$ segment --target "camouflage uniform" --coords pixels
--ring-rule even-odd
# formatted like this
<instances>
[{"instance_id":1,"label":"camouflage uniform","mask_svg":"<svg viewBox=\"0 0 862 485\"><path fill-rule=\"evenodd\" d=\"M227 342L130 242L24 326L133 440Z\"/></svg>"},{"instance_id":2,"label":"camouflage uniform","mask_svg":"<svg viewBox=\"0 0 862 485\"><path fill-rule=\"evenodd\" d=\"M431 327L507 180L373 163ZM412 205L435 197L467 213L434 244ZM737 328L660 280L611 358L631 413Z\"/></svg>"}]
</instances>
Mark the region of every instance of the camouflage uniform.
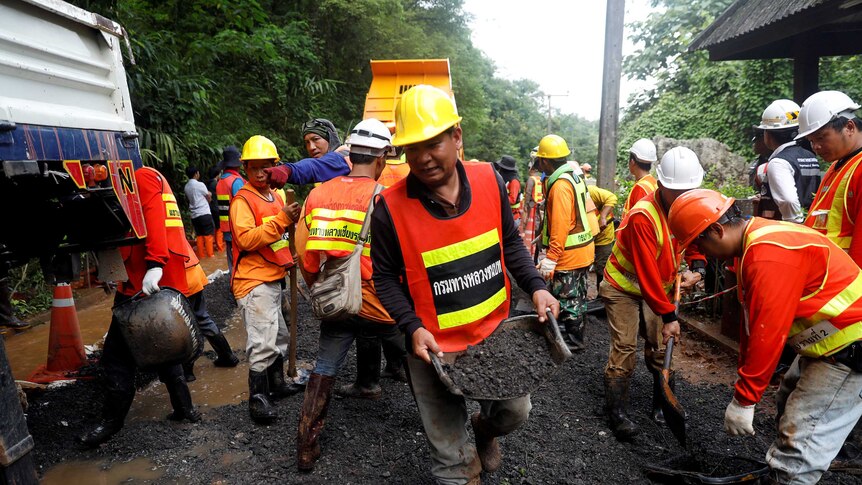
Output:
<instances>
[{"instance_id":1,"label":"camouflage uniform","mask_svg":"<svg viewBox=\"0 0 862 485\"><path fill-rule=\"evenodd\" d=\"M587 304L587 277L589 267L565 271L555 271L552 280L549 285L549 291L560 301L560 311L558 320L563 334L567 339L572 350L580 350L584 349L583 334L586 320Z\"/></svg>"}]
</instances>

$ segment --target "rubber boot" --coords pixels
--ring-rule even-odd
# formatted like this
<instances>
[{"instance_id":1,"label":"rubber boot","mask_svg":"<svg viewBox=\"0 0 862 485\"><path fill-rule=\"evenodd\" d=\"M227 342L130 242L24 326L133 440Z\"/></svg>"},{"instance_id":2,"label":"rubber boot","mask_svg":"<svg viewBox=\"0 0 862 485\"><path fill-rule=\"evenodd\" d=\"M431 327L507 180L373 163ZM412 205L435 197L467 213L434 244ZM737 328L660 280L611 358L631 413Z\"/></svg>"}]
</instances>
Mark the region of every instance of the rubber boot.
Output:
<instances>
[{"instance_id":1,"label":"rubber boot","mask_svg":"<svg viewBox=\"0 0 862 485\"><path fill-rule=\"evenodd\" d=\"M299 471L307 472L312 470L321 453L320 446L318 441L323 429L328 408L331 398L333 384L335 380L335 376L324 376L320 374L312 373L307 384L302 405L297 435L297 467Z\"/></svg>"},{"instance_id":2,"label":"rubber boot","mask_svg":"<svg viewBox=\"0 0 862 485\"><path fill-rule=\"evenodd\" d=\"M292 383L287 385L284 375L284 362L283 357L279 355L272 364L268 367L266 371L268 379L269 391L269 396L274 399L278 399L290 396L298 393L303 390L303 387Z\"/></svg>"},{"instance_id":3,"label":"rubber boot","mask_svg":"<svg viewBox=\"0 0 862 485\"><path fill-rule=\"evenodd\" d=\"M260 372L256 372L249 370L249 412L253 421L259 424L269 424L277 418L277 412L270 402L268 396L268 379L266 371Z\"/></svg>"},{"instance_id":4,"label":"rubber boot","mask_svg":"<svg viewBox=\"0 0 862 485\"><path fill-rule=\"evenodd\" d=\"M202 259L206 256L205 249L205 236L196 236L196 248L198 257Z\"/></svg>"},{"instance_id":5,"label":"rubber boot","mask_svg":"<svg viewBox=\"0 0 862 485\"><path fill-rule=\"evenodd\" d=\"M611 378L605 377L605 386L606 408L612 430L618 440L623 440L628 439L636 435L638 431L637 425L631 420L627 413L630 381L628 378Z\"/></svg>"},{"instance_id":6,"label":"rubber boot","mask_svg":"<svg viewBox=\"0 0 862 485\"><path fill-rule=\"evenodd\" d=\"M356 339L356 350L357 372L356 381L351 384L345 385L336 390L336 395L340 397L358 398L376 400L382 396L382 389L379 384L381 363L381 346L379 338L360 337Z\"/></svg>"},{"instance_id":7,"label":"rubber boot","mask_svg":"<svg viewBox=\"0 0 862 485\"><path fill-rule=\"evenodd\" d=\"M566 341L570 351L575 352L583 351L585 349L584 336L584 332L586 315L583 315L576 320L568 320L564 322L565 328L564 336L566 335Z\"/></svg>"},{"instance_id":8,"label":"rubber boot","mask_svg":"<svg viewBox=\"0 0 862 485\"><path fill-rule=\"evenodd\" d=\"M223 232L220 231L217 226L215 234L215 252L222 252L225 250L224 237Z\"/></svg>"},{"instance_id":9,"label":"rubber boot","mask_svg":"<svg viewBox=\"0 0 862 485\"><path fill-rule=\"evenodd\" d=\"M471 422L474 432L477 452L484 471L490 473L498 470L502 462L500 447L496 437L500 435L488 425L479 412L471 415Z\"/></svg>"},{"instance_id":10,"label":"rubber boot","mask_svg":"<svg viewBox=\"0 0 862 485\"><path fill-rule=\"evenodd\" d=\"M130 394L117 391L108 391L106 394L103 409L102 418L98 424L92 429L77 438L78 442L87 447L94 448L107 441L114 435L122 429L125 418L131 406L134 396L134 392Z\"/></svg>"},{"instance_id":11,"label":"rubber boot","mask_svg":"<svg viewBox=\"0 0 862 485\"><path fill-rule=\"evenodd\" d=\"M665 424L665 420L661 406L662 399L661 378L660 373L651 371L653 375L652 415L653 421L659 424ZM675 373L671 373L668 382L671 391L675 391Z\"/></svg>"},{"instance_id":12,"label":"rubber boot","mask_svg":"<svg viewBox=\"0 0 862 485\"><path fill-rule=\"evenodd\" d=\"M195 423L201 421L201 414L194 408L191 395L185 379L179 377L173 382L170 381L165 383L173 410L167 417L168 420L180 422L186 420L191 423Z\"/></svg>"},{"instance_id":13,"label":"rubber boot","mask_svg":"<svg viewBox=\"0 0 862 485\"><path fill-rule=\"evenodd\" d=\"M183 363L182 366L184 377L186 382L192 382L196 380L196 377L194 373L194 365L195 361L190 361L192 362Z\"/></svg>"},{"instance_id":14,"label":"rubber boot","mask_svg":"<svg viewBox=\"0 0 862 485\"><path fill-rule=\"evenodd\" d=\"M218 334L206 337L210 344L213 348L217 355L217 359L213 362L216 367L235 367L240 361L233 351L224 334L218 332Z\"/></svg>"},{"instance_id":15,"label":"rubber boot","mask_svg":"<svg viewBox=\"0 0 862 485\"><path fill-rule=\"evenodd\" d=\"M205 247L207 257L214 257L214 248L213 250L214 242L214 235L208 235L204 237L204 249Z\"/></svg>"}]
</instances>

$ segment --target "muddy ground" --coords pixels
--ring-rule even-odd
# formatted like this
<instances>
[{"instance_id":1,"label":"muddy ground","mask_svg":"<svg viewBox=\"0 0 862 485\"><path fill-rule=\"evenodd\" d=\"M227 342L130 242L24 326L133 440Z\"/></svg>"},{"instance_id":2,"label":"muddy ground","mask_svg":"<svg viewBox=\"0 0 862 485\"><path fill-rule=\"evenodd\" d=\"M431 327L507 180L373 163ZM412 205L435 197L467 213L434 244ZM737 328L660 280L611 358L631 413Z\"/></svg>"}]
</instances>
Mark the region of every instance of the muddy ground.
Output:
<instances>
[{"instance_id":1,"label":"muddy ground","mask_svg":"<svg viewBox=\"0 0 862 485\"><path fill-rule=\"evenodd\" d=\"M147 458L157 469L145 483L240 483L377 483L408 484L431 483L427 447L418 415L407 384L383 380L384 397L378 401L333 399L322 441L323 455L312 474L299 474L295 467L295 439L301 395L278 402L279 421L267 427L251 424L245 403L206 409L202 423L178 424L157 418L132 420L116 437L98 450L82 450L72 440L99 417L101 388L98 381L83 382L31 396L28 421L36 446L33 454L42 474L61 461L86 460L117 468L134 459ZM587 350L577 354L533 395L533 410L526 426L502 439L503 465L497 473L483 475L483 483L614 483L649 483L642 468L684 453L669 431L648 419L652 378L641 363L634 377L632 392L633 415L643 432L630 443L620 443L611 435L603 416L602 373L607 354L608 336L605 320L591 318L587 330ZM766 405L758 406L755 418L756 437L730 438L722 430L724 408L730 399L735 357L686 333L678 360L684 367L676 393L688 412L690 447L713 453L762 458L774 434L773 387L768 392ZM307 302L300 301L299 358L312 360L316 351L319 324L311 316ZM224 298L224 287L210 286L213 314L229 314L233 306ZM852 475L826 473L822 484L862 483ZM337 383L349 383L355 371L353 352ZM233 342L235 350L243 345Z\"/></svg>"}]
</instances>

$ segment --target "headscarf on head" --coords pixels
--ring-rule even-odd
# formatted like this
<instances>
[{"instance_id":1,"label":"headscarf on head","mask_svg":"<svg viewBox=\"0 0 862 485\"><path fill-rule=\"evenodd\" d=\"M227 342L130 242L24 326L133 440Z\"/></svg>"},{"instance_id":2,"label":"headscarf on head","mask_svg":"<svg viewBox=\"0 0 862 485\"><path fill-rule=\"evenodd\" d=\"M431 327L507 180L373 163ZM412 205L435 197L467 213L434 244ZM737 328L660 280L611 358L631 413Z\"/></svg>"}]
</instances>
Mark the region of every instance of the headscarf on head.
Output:
<instances>
[{"instance_id":1,"label":"headscarf on head","mask_svg":"<svg viewBox=\"0 0 862 485\"><path fill-rule=\"evenodd\" d=\"M302 137L304 138L307 134L312 133L316 134L327 140L329 145L328 152L335 151L341 144L339 136L332 122L326 119L320 118L315 118L310 121L303 124Z\"/></svg>"}]
</instances>

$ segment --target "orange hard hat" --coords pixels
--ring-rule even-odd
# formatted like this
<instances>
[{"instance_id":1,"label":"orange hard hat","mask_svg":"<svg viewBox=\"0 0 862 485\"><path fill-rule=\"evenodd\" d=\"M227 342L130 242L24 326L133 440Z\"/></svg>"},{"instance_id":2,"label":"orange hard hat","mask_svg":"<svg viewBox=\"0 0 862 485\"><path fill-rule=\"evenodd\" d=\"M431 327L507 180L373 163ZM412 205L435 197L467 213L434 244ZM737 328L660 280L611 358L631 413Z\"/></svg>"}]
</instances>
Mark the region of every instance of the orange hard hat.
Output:
<instances>
[{"instance_id":1,"label":"orange hard hat","mask_svg":"<svg viewBox=\"0 0 862 485\"><path fill-rule=\"evenodd\" d=\"M668 223L670 230L682 247L686 247L712 224L718 221L721 217L733 204L735 199L724 195L716 191L705 189L694 189L686 192L676 199L669 210Z\"/></svg>"}]
</instances>

